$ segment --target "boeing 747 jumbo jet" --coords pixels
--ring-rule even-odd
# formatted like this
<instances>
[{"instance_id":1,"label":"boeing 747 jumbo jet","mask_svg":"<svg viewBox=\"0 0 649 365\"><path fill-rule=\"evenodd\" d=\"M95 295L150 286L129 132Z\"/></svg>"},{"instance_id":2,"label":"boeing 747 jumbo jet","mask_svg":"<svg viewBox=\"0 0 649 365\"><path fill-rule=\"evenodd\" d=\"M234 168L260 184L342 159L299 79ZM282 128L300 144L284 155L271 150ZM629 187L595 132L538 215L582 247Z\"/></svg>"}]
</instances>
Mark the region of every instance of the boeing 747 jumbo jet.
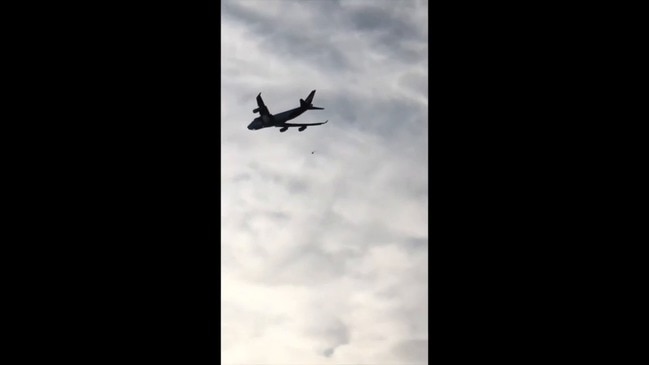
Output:
<instances>
[{"instance_id":1,"label":"boeing 747 jumbo jet","mask_svg":"<svg viewBox=\"0 0 649 365\"><path fill-rule=\"evenodd\" d=\"M284 132L290 127L299 127L298 131L303 131L309 126L321 125L327 123L328 121L317 123L304 123L300 124L296 123L285 123L288 121L295 118L308 110L322 110L325 108L315 107L311 104L316 90L312 90L306 99L307 100L300 99L300 107L296 108L273 115L269 111L265 105L261 97L261 93L256 97L258 108L254 109L253 113L260 112L260 117L255 118L247 127L250 130L256 130L269 127L276 127L280 128L280 132Z\"/></svg>"}]
</instances>

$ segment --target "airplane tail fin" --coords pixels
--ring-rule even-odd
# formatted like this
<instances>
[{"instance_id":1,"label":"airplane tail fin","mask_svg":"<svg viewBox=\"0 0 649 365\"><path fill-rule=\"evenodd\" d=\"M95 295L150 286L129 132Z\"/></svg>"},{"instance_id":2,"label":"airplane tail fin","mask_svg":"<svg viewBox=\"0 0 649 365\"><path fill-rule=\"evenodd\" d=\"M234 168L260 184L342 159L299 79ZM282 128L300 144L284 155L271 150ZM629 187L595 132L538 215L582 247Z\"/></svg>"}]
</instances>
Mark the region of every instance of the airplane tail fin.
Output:
<instances>
[{"instance_id":1,"label":"airplane tail fin","mask_svg":"<svg viewBox=\"0 0 649 365\"><path fill-rule=\"evenodd\" d=\"M317 110L321 110L325 108L315 107L312 105L312 101L316 90L312 90L306 99L307 100L300 99L300 107L305 108L308 110L314 109Z\"/></svg>"}]
</instances>

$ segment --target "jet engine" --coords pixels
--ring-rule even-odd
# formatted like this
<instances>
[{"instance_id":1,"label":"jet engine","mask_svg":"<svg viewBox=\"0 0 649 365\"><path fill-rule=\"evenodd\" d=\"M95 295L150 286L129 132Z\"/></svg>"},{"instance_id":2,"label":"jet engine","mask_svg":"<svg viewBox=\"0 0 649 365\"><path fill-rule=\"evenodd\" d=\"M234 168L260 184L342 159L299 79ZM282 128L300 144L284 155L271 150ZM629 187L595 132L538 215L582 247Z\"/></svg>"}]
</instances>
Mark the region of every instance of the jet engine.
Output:
<instances>
[{"instance_id":1,"label":"jet engine","mask_svg":"<svg viewBox=\"0 0 649 365\"><path fill-rule=\"evenodd\" d=\"M288 128L289 127L284 127L280 129L280 132L285 132Z\"/></svg>"},{"instance_id":2,"label":"jet engine","mask_svg":"<svg viewBox=\"0 0 649 365\"><path fill-rule=\"evenodd\" d=\"M256 113L261 109L257 108L253 110L253 113Z\"/></svg>"},{"instance_id":3,"label":"jet engine","mask_svg":"<svg viewBox=\"0 0 649 365\"><path fill-rule=\"evenodd\" d=\"M301 126L298 130L299 132L300 130L300 132L305 130L307 127L308 126Z\"/></svg>"}]
</instances>

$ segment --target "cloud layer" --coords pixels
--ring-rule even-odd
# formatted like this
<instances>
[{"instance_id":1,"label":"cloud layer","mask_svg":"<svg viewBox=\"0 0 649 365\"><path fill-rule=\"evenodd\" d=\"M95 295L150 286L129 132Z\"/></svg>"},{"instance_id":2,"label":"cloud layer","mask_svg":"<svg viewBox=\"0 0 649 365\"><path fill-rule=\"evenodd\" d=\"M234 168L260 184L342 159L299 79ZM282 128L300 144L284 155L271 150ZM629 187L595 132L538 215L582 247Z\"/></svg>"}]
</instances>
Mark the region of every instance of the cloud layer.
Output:
<instances>
[{"instance_id":1,"label":"cloud layer","mask_svg":"<svg viewBox=\"0 0 649 365\"><path fill-rule=\"evenodd\" d=\"M222 1L222 304L222 364L423 364L427 362L428 333L427 322L427 202L428 198L427 143L427 1L265 1ZM317 89L313 105L325 107L323 111L308 111L295 122L319 122L328 119L330 123L300 132L294 129L281 134L274 127L251 132L245 128L254 117L255 97L260 91L272 114L292 108L313 89Z\"/></svg>"}]
</instances>

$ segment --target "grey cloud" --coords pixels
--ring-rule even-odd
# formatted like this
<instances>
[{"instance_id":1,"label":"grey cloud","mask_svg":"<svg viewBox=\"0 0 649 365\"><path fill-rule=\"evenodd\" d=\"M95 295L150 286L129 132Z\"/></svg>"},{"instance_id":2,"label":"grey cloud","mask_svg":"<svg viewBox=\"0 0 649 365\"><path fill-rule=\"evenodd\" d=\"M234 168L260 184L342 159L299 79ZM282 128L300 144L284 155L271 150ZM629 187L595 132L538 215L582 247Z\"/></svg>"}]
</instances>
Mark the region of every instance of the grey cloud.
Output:
<instances>
[{"instance_id":1,"label":"grey cloud","mask_svg":"<svg viewBox=\"0 0 649 365\"><path fill-rule=\"evenodd\" d=\"M322 352L325 357L331 357L334 353L336 348L349 343L350 337L349 331L346 325L338 318L327 320L322 320L318 321L317 325L311 327L308 331L309 334L319 338L326 347Z\"/></svg>"},{"instance_id":2,"label":"grey cloud","mask_svg":"<svg viewBox=\"0 0 649 365\"><path fill-rule=\"evenodd\" d=\"M397 357L409 362L414 362L418 364L426 364L428 361L428 340L411 340L407 341L404 341L396 345L392 349L392 351Z\"/></svg>"},{"instance_id":3,"label":"grey cloud","mask_svg":"<svg viewBox=\"0 0 649 365\"><path fill-rule=\"evenodd\" d=\"M251 11L247 9L242 5L240 1L235 1L229 0L227 1L222 1L221 6L222 18L226 19L231 18L243 22L247 24L253 29L259 27L259 24L267 24L271 22L271 19L263 16L262 14Z\"/></svg>"},{"instance_id":4,"label":"grey cloud","mask_svg":"<svg viewBox=\"0 0 649 365\"><path fill-rule=\"evenodd\" d=\"M429 96L428 95L428 84L426 75L419 72L407 72L402 75L399 79L399 84L404 87L408 88L425 97Z\"/></svg>"},{"instance_id":5,"label":"grey cloud","mask_svg":"<svg viewBox=\"0 0 649 365\"><path fill-rule=\"evenodd\" d=\"M256 176L258 181L262 181L268 184L274 184L287 187L288 191L293 194L307 193L311 192L311 185L306 177L292 176L276 172L270 169L260 166L258 166L256 162L250 162L251 170Z\"/></svg>"},{"instance_id":6,"label":"grey cloud","mask_svg":"<svg viewBox=\"0 0 649 365\"><path fill-rule=\"evenodd\" d=\"M327 348L324 352L323 350L323 355L326 357L331 357L331 354L332 356L335 350L335 348L331 347L333 348Z\"/></svg>"},{"instance_id":7,"label":"grey cloud","mask_svg":"<svg viewBox=\"0 0 649 365\"><path fill-rule=\"evenodd\" d=\"M425 55L425 48L421 47L413 47L413 44L425 45L427 41L420 24L413 23L409 15L395 10L401 10L405 6L413 5L411 1L404 2L394 2L392 8L373 6L368 6L353 10L346 19L353 28L364 33L364 35L371 38L370 42L373 47L390 56L411 63L421 60Z\"/></svg>"},{"instance_id":8,"label":"grey cloud","mask_svg":"<svg viewBox=\"0 0 649 365\"><path fill-rule=\"evenodd\" d=\"M427 133L428 123L423 107L416 101L400 97L385 95L374 97L363 97L346 95L345 91L332 95L322 96L321 101L322 105L333 105L337 107L329 113L332 124L331 128L338 128L343 125L346 130L352 128L366 135L391 136L385 142L399 146L395 153L401 153L404 140L408 140L408 146L415 146L424 144ZM418 144L412 140L419 140Z\"/></svg>"},{"instance_id":9,"label":"grey cloud","mask_svg":"<svg viewBox=\"0 0 649 365\"><path fill-rule=\"evenodd\" d=\"M290 215L280 211L270 211L264 213L264 216L268 219L276 223L280 224L289 220L290 219Z\"/></svg>"},{"instance_id":10,"label":"grey cloud","mask_svg":"<svg viewBox=\"0 0 649 365\"><path fill-rule=\"evenodd\" d=\"M248 173L240 173L233 177L232 180L235 183L239 183L248 181L251 179L251 175Z\"/></svg>"},{"instance_id":11,"label":"grey cloud","mask_svg":"<svg viewBox=\"0 0 649 365\"><path fill-rule=\"evenodd\" d=\"M347 70L358 71L356 59L367 56L361 50L346 48L340 45L339 40L331 36L341 30L358 34L367 40L367 44L374 50L412 64L426 56L426 35L422 32L421 25L413 22L408 13L403 10L413 5L412 1L398 2L394 1L390 7L381 7L374 5L348 10L343 7L342 13L340 3L328 1L310 2L308 9L318 11L318 15L304 22L299 16L295 18L285 18L281 21L260 11L253 10L236 2L227 1L221 6L225 17L247 24L259 43L267 52L281 55L286 59L291 58L296 62L308 63L321 69L341 72Z\"/></svg>"},{"instance_id":12,"label":"grey cloud","mask_svg":"<svg viewBox=\"0 0 649 365\"><path fill-rule=\"evenodd\" d=\"M381 34L383 40L396 40L408 38L423 38L415 25L407 21L408 19L404 17L400 17L392 9L383 7L368 6L354 10L350 13L349 20L354 28L363 31L376 32Z\"/></svg>"},{"instance_id":13,"label":"grey cloud","mask_svg":"<svg viewBox=\"0 0 649 365\"><path fill-rule=\"evenodd\" d=\"M248 24L254 35L265 51L280 55L284 58L293 58L294 62L312 63L314 67L321 67L337 70L345 69L351 66L345 54L330 41L330 34L318 30L323 28L318 26L333 19L327 17L319 18L320 24L300 24L300 18L294 19L286 18L281 21L250 10L235 2L227 1L223 4L222 10L224 15L240 22ZM308 27L308 31L304 31L301 27Z\"/></svg>"},{"instance_id":14,"label":"grey cloud","mask_svg":"<svg viewBox=\"0 0 649 365\"><path fill-rule=\"evenodd\" d=\"M428 245L428 239L426 238L420 238L412 237L403 241L403 247L407 250L411 252L415 252L422 253L426 252Z\"/></svg>"}]
</instances>

